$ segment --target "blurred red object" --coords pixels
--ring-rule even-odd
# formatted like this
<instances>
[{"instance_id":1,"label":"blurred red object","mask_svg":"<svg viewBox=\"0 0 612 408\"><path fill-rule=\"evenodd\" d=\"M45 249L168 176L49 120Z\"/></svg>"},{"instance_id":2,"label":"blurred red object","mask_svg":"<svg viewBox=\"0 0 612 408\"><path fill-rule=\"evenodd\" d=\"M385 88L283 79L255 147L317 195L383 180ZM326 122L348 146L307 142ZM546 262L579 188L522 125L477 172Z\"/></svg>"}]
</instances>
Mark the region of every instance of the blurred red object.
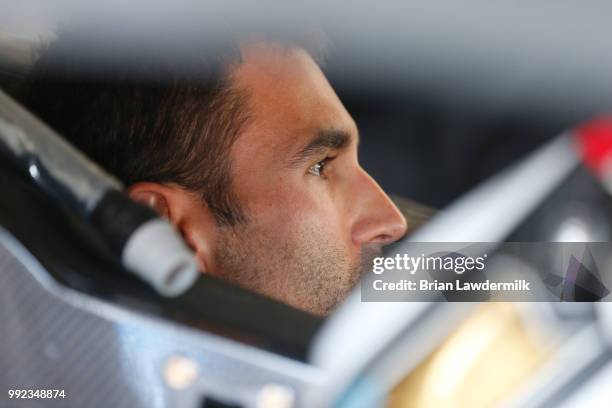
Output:
<instances>
[{"instance_id":1,"label":"blurred red object","mask_svg":"<svg viewBox=\"0 0 612 408\"><path fill-rule=\"evenodd\" d=\"M604 176L602 173L612 172L612 116L606 116L595 119L579 126L575 131L583 157L585 164L599 175Z\"/></svg>"}]
</instances>

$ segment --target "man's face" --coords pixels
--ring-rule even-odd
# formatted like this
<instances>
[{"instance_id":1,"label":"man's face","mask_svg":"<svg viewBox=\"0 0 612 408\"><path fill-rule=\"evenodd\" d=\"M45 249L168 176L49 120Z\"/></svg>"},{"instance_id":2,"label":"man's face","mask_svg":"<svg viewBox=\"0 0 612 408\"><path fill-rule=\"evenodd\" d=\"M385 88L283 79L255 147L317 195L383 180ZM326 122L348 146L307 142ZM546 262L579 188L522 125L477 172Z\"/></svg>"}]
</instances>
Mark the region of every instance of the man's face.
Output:
<instances>
[{"instance_id":1,"label":"man's face","mask_svg":"<svg viewBox=\"0 0 612 408\"><path fill-rule=\"evenodd\" d=\"M262 294L315 314L326 314L354 287L364 269L371 267L371 259L379 254L382 246L400 238L406 232L406 220L376 183L359 165L357 156L358 132L355 123L343 106L318 66L304 50L280 48L269 44L254 43L242 48L242 62L233 69L231 78L237 86L247 92L251 120L230 150L232 189L248 219L245 224L218 227L211 258L206 265L209 272Z\"/></svg>"}]
</instances>

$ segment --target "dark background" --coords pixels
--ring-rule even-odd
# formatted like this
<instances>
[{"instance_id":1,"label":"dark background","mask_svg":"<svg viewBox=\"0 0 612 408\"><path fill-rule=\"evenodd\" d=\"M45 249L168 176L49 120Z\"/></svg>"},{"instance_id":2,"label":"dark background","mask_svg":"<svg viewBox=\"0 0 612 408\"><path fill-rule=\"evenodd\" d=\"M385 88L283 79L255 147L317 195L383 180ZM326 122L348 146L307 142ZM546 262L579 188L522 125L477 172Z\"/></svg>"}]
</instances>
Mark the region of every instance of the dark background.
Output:
<instances>
[{"instance_id":1,"label":"dark background","mask_svg":"<svg viewBox=\"0 0 612 408\"><path fill-rule=\"evenodd\" d=\"M409 91L376 90L370 87L357 88L352 84L343 84L340 75L329 69L327 74L343 102L356 121L360 130L361 142L359 152L362 165L388 193L401 195L436 208L443 207L481 181L514 162L575 123L576 118L547 118L529 117L508 112L482 113L476 109L469 112L440 104L430 98L412 95Z\"/></svg>"}]
</instances>

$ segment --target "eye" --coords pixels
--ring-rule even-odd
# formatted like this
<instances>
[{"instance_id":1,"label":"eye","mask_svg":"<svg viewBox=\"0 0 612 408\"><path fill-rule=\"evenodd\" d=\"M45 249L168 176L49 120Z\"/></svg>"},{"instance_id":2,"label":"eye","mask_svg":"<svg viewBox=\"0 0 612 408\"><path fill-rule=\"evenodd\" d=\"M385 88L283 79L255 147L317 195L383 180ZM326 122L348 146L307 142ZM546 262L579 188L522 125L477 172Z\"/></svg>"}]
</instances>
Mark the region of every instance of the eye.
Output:
<instances>
[{"instance_id":1,"label":"eye","mask_svg":"<svg viewBox=\"0 0 612 408\"><path fill-rule=\"evenodd\" d=\"M332 160L333 160L333 157L326 157L326 158L318 162L313 165L308 169L308 173L314 176L320 177L323 178L325 177L325 169L328 163Z\"/></svg>"}]
</instances>

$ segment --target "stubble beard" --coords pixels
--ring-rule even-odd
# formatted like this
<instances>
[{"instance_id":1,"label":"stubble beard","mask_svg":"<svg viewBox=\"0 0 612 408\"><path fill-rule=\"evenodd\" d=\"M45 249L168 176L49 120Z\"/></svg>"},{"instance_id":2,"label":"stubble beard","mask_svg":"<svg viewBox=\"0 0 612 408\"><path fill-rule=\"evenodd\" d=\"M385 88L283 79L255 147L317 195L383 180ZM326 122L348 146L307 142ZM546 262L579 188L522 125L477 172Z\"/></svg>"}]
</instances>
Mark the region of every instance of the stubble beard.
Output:
<instances>
[{"instance_id":1,"label":"stubble beard","mask_svg":"<svg viewBox=\"0 0 612 408\"><path fill-rule=\"evenodd\" d=\"M216 245L215 262L218 267L218 276L240 286L310 313L323 316L327 315L335 309L358 283L363 274L371 270L373 258L380 255L380 247L363 248L357 261L351 263L348 254L336 242L321 236L320 231L307 229L290 237L279 237L258 226L248 224L239 226L223 227Z\"/></svg>"}]
</instances>

